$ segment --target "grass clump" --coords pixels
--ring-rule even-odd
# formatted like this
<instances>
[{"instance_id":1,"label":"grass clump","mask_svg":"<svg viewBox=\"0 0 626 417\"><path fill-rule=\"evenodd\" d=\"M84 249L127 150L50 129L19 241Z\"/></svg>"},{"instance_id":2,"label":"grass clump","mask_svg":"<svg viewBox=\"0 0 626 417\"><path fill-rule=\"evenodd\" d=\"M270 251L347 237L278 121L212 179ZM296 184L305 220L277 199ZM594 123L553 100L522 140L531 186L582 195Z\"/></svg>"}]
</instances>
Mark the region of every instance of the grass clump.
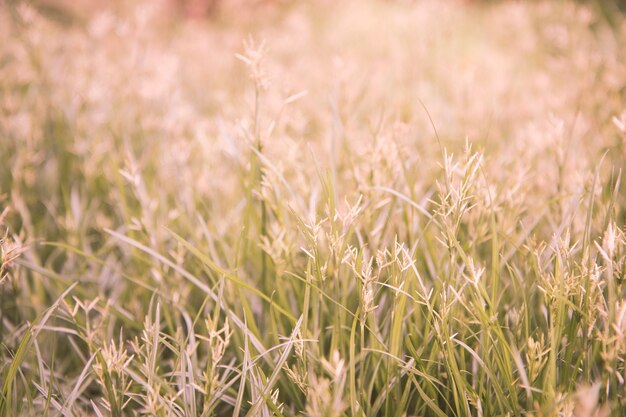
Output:
<instances>
[{"instance_id":1,"label":"grass clump","mask_svg":"<svg viewBox=\"0 0 626 417\"><path fill-rule=\"evenodd\" d=\"M67 21L50 18L42 8L10 3L0 10L0 114L0 415L300 416L622 416L626 411L626 283L626 193L620 176L626 163L626 62L626 26L618 16L609 23L593 4L500 2L492 5L362 1L358 2L255 6L243 14L226 2L209 21L172 20L157 7L124 4Z\"/></svg>"}]
</instances>

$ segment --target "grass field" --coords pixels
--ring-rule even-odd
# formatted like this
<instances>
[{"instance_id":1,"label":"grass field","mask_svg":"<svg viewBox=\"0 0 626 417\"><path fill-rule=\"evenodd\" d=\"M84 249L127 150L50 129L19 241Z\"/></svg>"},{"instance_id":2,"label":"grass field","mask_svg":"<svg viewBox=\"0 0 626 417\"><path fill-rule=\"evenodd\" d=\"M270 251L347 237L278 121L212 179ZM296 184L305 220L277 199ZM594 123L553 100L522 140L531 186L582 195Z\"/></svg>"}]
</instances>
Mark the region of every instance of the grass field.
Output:
<instances>
[{"instance_id":1,"label":"grass field","mask_svg":"<svg viewBox=\"0 0 626 417\"><path fill-rule=\"evenodd\" d=\"M384 1L224 3L207 17L183 17L162 5L121 3L64 14L64 8L0 2L0 416L208 416L413 417L478 416L593 417L626 415L626 187L621 177L626 164L626 21L605 3L537 2Z\"/></svg>"}]
</instances>

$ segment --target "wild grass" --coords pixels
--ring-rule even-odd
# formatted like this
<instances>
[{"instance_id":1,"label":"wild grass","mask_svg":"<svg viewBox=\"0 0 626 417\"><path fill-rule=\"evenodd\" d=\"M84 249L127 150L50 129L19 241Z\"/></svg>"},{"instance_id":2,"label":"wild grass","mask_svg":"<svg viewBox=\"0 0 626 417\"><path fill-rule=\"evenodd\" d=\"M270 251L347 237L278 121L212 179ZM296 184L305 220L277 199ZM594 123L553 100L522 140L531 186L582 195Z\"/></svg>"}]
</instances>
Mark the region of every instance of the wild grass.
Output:
<instances>
[{"instance_id":1,"label":"wild grass","mask_svg":"<svg viewBox=\"0 0 626 417\"><path fill-rule=\"evenodd\" d=\"M506 2L489 5L458 3L370 1L259 6L244 15L226 7L211 21L170 20L152 6L121 6L66 23L24 3L0 5L0 372L0 416L439 416L623 416L626 412L626 283L626 195L621 174L626 162L626 23L616 14L609 22L596 6L565 2Z\"/></svg>"}]
</instances>

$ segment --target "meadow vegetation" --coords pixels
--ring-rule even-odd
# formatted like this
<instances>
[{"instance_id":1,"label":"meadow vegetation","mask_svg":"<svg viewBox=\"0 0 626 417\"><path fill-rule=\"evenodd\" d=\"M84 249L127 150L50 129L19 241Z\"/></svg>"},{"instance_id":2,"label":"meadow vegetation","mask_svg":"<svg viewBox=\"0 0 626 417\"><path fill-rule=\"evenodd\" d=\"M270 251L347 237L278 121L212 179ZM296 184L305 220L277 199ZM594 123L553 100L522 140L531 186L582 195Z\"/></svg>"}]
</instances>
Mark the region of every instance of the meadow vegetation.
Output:
<instances>
[{"instance_id":1,"label":"meadow vegetation","mask_svg":"<svg viewBox=\"0 0 626 417\"><path fill-rule=\"evenodd\" d=\"M620 15L609 19L594 5L567 1L478 3L368 0L340 2L288 2L222 9L209 19L175 19L151 3L105 8L68 21L24 3L0 5L0 416L394 416L507 416L566 417L621 416L626 415L626 190L622 176L626 155L626 24Z\"/></svg>"}]
</instances>

